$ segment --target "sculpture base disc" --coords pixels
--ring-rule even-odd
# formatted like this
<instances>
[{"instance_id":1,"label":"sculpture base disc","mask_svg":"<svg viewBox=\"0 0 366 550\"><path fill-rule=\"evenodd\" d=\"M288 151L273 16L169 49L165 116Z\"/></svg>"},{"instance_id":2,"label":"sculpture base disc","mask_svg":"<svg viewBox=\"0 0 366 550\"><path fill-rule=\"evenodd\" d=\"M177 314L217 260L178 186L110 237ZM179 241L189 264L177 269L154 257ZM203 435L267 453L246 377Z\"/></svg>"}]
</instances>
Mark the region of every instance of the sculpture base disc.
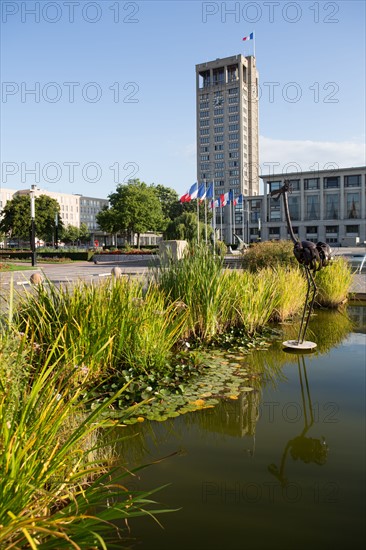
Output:
<instances>
[{"instance_id":1,"label":"sculpture base disc","mask_svg":"<svg viewBox=\"0 0 366 550\"><path fill-rule=\"evenodd\" d=\"M313 349L317 347L317 344L313 342L308 341L304 341L300 343L296 340L289 340L284 342L283 341L283 345L287 348L290 348L294 350L304 351Z\"/></svg>"}]
</instances>

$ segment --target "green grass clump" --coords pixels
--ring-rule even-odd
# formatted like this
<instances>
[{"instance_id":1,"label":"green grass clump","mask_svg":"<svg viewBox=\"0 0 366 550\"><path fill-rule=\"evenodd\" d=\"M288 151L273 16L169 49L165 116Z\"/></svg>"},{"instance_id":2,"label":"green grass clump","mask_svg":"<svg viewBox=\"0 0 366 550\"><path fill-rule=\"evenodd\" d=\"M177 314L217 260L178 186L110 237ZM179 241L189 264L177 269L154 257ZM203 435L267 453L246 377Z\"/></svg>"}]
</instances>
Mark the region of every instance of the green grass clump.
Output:
<instances>
[{"instance_id":1,"label":"green grass clump","mask_svg":"<svg viewBox=\"0 0 366 550\"><path fill-rule=\"evenodd\" d=\"M265 241L254 244L243 254L242 267L252 272L258 271L262 269L271 267L275 268L279 266L284 267L296 267L298 263L293 253L293 245L292 241L279 240L281 241Z\"/></svg>"},{"instance_id":2,"label":"green grass clump","mask_svg":"<svg viewBox=\"0 0 366 550\"><path fill-rule=\"evenodd\" d=\"M353 277L350 266L345 258L338 257L331 262L327 267L316 273L315 279L318 289L316 300L319 305L330 308L335 308L347 300Z\"/></svg>"},{"instance_id":3,"label":"green grass clump","mask_svg":"<svg viewBox=\"0 0 366 550\"><path fill-rule=\"evenodd\" d=\"M277 297L277 302L270 320L276 322L283 322L296 316L302 309L304 305L307 287L307 283L302 269L298 266L292 268L284 267L278 267L271 271L275 280L276 293ZM266 270L262 275L270 277L270 273Z\"/></svg>"},{"instance_id":4,"label":"green grass clump","mask_svg":"<svg viewBox=\"0 0 366 550\"><path fill-rule=\"evenodd\" d=\"M126 540L126 533L111 522L126 520L135 516L151 514L146 508L153 504L149 497L154 491L147 493L135 493L125 488L123 478L130 474L118 474L112 468L113 451L99 435L112 425L106 413L114 401L125 391L125 387L90 411L85 385L87 374L76 385L71 375L65 376L66 369L62 358L56 359L57 338L45 361L38 362L32 344L26 342L26 337L9 335L0 334L1 360L10 365L14 360L13 371L32 372L25 385L20 377L16 382L19 391L15 394L5 374L1 370L0 416L0 548L7 548L106 548L109 539ZM17 345L21 350L18 354L15 350ZM123 417L129 416L129 411L125 411Z\"/></svg>"},{"instance_id":5,"label":"green grass clump","mask_svg":"<svg viewBox=\"0 0 366 550\"><path fill-rule=\"evenodd\" d=\"M191 248L190 252L182 259L175 262L171 262L167 268L155 269L153 275L163 293L173 302L179 301L187 308L186 335L191 336L209 341L216 334L222 332L226 324L225 320L228 315L227 301L230 294L230 290L226 280L222 275L223 260L218 256L214 256L210 248L202 245Z\"/></svg>"},{"instance_id":6,"label":"green grass clump","mask_svg":"<svg viewBox=\"0 0 366 550\"><path fill-rule=\"evenodd\" d=\"M100 380L113 373L121 372L125 367L132 367L136 373L162 370L169 361L176 341L180 338L184 319L184 312L179 312L175 303L166 306L165 297L157 287L151 284L145 292L141 282L118 278L97 285L82 283L71 288L67 286L58 288L51 284L40 284L34 291L22 297L13 321L22 331L24 326L29 326L42 354L47 354L53 343L56 335L60 335L55 352L57 357L64 354L68 364L85 368L90 372L90 379Z\"/></svg>"}]
</instances>

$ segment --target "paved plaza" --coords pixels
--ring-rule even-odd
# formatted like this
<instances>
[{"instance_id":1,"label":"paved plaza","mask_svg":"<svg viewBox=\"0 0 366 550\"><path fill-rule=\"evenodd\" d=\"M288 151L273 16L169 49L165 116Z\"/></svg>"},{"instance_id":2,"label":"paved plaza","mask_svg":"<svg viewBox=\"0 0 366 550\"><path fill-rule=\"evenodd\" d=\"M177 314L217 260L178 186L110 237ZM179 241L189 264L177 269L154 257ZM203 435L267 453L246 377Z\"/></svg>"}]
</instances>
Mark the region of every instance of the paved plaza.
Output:
<instances>
[{"instance_id":1,"label":"paved plaza","mask_svg":"<svg viewBox=\"0 0 366 550\"><path fill-rule=\"evenodd\" d=\"M37 272L42 273L45 278L56 284L74 283L80 280L90 283L99 281L106 277L111 276L111 271L113 267L119 267L125 276L133 277L145 275L152 266L154 259L150 258L134 256L129 256L120 261L94 264L93 262L82 261L64 264L43 264L40 262L32 270L22 271L17 271L9 273L0 273L0 291L4 296L9 288L11 277L18 288L29 285L29 281L32 274ZM366 252L365 247L353 248L337 248L333 250L334 256L342 255L350 259L352 258L351 264L354 270L359 269L355 275L351 291L355 293L360 297L366 298L366 260L363 267L362 274L358 272Z\"/></svg>"}]
</instances>

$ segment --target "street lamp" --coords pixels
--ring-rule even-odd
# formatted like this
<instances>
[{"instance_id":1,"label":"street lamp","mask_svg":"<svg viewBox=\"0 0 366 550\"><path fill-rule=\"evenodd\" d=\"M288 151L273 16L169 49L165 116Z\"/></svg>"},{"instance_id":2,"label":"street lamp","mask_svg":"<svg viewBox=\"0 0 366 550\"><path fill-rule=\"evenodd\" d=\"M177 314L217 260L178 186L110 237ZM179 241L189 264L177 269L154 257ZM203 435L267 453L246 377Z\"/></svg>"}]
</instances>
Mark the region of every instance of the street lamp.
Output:
<instances>
[{"instance_id":1,"label":"street lamp","mask_svg":"<svg viewBox=\"0 0 366 550\"><path fill-rule=\"evenodd\" d=\"M55 217L55 249L58 249L58 213L56 210Z\"/></svg>"},{"instance_id":2,"label":"street lamp","mask_svg":"<svg viewBox=\"0 0 366 550\"><path fill-rule=\"evenodd\" d=\"M31 222L31 249L32 255L31 253L32 266L36 266L37 265L36 256L35 235L35 197L34 186L32 186L30 193L30 200Z\"/></svg>"}]
</instances>

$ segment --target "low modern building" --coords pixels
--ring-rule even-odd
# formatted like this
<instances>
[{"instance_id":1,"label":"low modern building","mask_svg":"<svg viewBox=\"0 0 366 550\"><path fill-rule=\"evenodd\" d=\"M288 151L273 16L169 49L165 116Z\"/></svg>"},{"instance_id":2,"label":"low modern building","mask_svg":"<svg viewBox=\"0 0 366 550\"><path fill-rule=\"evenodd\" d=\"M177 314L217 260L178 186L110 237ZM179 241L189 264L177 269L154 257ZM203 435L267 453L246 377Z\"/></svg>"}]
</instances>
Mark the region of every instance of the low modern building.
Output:
<instances>
[{"instance_id":1,"label":"low modern building","mask_svg":"<svg viewBox=\"0 0 366 550\"><path fill-rule=\"evenodd\" d=\"M288 197L290 215L295 233L300 240L321 241L338 246L353 246L366 242L366 166L354 167L296 173L280 173L262 177L264 184L264 195L247 197L244 202L244 219L242 218L243 210L240 206L235 208L236 226L236 233L244 236L244 240L251 242L260 240L276 240L288 238L287 225L282 201L274 199L269 193L280 188L286 179L291 182L292 191Z\"/></svg>"}]
</instances>

